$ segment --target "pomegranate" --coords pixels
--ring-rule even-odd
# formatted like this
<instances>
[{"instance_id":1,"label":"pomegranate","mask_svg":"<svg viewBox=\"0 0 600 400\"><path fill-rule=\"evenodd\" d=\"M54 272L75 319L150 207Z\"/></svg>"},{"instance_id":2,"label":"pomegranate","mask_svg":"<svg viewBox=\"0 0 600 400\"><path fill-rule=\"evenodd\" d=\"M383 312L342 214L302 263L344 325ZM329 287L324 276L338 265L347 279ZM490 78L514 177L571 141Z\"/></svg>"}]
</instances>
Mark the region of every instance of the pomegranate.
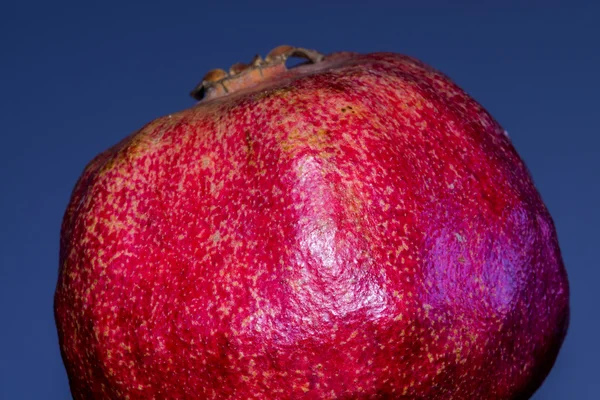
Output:
<instances>
[{"instance_id":1,"label":"pomegranate","mask_svg":"<svg viewBox=\"0 0 600 400\"><path fill-rule=\"evenodd\" d=\"M483 108L443 74L410 57L390 53L360 54L345 52L327 54L283 45L246 65L211 71L192 93L200 101L190 109L155 120L90 161L76 185L62 225L59 277L55 297L55 314L62 353L74 399L116 398L289 399L379 398L430 399L524 399L532 395L551 369L568 328L570 292L553 222L525 167L504 131ZM288 70L284 62L293 55L307 61Z\"/></svg>"}]
</instances>

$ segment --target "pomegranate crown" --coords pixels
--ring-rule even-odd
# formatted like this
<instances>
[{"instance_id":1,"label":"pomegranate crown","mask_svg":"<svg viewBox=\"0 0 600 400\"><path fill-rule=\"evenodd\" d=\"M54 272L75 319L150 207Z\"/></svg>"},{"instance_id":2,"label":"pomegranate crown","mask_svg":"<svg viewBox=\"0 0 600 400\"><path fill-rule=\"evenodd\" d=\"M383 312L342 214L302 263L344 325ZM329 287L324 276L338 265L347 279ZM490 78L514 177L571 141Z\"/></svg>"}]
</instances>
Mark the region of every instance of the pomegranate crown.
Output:
<instances>
[{"instance_id":1,"label":"pomegranate crown","mask_svg":"<svg viewBox=\"0 0 600 400\"><path fill-rule=\"evenodd\" d=\"M316 63L320 62L324 59L324 55L316 51L287 45L281 45L271 50L264 59L259 55L254 56L250 63L246 64L242 63L237 63L231 66L228 71L221 69L214 69L209 71L198 85L194 88L190 94L195 100L207 100L223 96L238 90L253 86L275 76L283 74L288 70L285 63L289 58L294 57L306 59L310 63Z\"/></svg>"}]
</instances>

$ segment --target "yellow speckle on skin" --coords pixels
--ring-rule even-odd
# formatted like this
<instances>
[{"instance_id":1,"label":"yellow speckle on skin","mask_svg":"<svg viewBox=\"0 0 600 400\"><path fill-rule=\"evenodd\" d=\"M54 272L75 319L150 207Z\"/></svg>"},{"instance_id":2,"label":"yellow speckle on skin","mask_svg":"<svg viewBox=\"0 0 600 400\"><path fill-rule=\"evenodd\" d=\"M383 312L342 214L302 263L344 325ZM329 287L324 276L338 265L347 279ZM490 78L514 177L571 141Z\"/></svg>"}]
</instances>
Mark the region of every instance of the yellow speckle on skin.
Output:
<instances>
[{"instance_id":1,"label":"yellow speckle on skin","mask_svg":"<svg viewBox=\"0 0 600 400\"><path fill-rule=\"evenodd\" d=\"M221 239L220 231L219 233L218 231L211 235L210 239L215 243L220 241Z\"/></svg>"}]
</instances>

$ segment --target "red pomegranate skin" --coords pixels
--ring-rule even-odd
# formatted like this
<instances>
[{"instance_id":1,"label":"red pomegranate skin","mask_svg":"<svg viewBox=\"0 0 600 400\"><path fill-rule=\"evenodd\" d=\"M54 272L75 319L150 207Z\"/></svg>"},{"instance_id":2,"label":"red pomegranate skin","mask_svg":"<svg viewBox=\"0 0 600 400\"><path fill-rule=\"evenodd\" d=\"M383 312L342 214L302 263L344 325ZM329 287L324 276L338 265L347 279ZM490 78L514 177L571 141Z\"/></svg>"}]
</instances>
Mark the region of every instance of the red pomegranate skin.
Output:
<instances>
[{"instance_id":1,"label":"red pomegranate skin","mask_svg":"<svg viewBox=\"0 0 600 400\"><path fill-rule=\"evenodd\" d=\"M187 110L157 119L90 162L75 188L62 225L59 279L55 296L55 312L62 354L74 399L526 399L537 389L551 369L565 335L569 319L568 284L553 222L523 163L501 126L474 100L442 74L412 58L392 53L334 53L318 64L294 68L282 76L229 95L204 100Z\"/></svg>"}]
</instances>

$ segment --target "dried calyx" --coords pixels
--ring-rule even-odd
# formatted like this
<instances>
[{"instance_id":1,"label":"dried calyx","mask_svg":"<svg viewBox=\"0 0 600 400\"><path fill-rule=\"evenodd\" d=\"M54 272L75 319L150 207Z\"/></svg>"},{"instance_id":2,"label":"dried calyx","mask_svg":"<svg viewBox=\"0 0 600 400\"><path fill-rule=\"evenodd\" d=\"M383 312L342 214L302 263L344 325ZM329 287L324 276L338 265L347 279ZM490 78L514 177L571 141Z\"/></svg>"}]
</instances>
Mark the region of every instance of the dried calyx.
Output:
<instances>
[{"instance_id":1,"label":"dried calyx","mask_svg":"<svg viewBox=\"0 0 600 400\"><path fill-rule=\"evenodd\" d=\"M190 94L195 100L200 100L216 98L241 89L249 87L275 76L284 73L288 70L285 64L288 58L295 57L306 59L310 63L316 63L320 62L324 59L324 55L314 50L305 49L286 45L282 45L277 47L270 51L264 59L260 56L256 55L249 64L239 63L232 65L228 71L221 69L215 69L208 72L204 77L201 83L197 85Z\"/></svg>"}]
</instances>

